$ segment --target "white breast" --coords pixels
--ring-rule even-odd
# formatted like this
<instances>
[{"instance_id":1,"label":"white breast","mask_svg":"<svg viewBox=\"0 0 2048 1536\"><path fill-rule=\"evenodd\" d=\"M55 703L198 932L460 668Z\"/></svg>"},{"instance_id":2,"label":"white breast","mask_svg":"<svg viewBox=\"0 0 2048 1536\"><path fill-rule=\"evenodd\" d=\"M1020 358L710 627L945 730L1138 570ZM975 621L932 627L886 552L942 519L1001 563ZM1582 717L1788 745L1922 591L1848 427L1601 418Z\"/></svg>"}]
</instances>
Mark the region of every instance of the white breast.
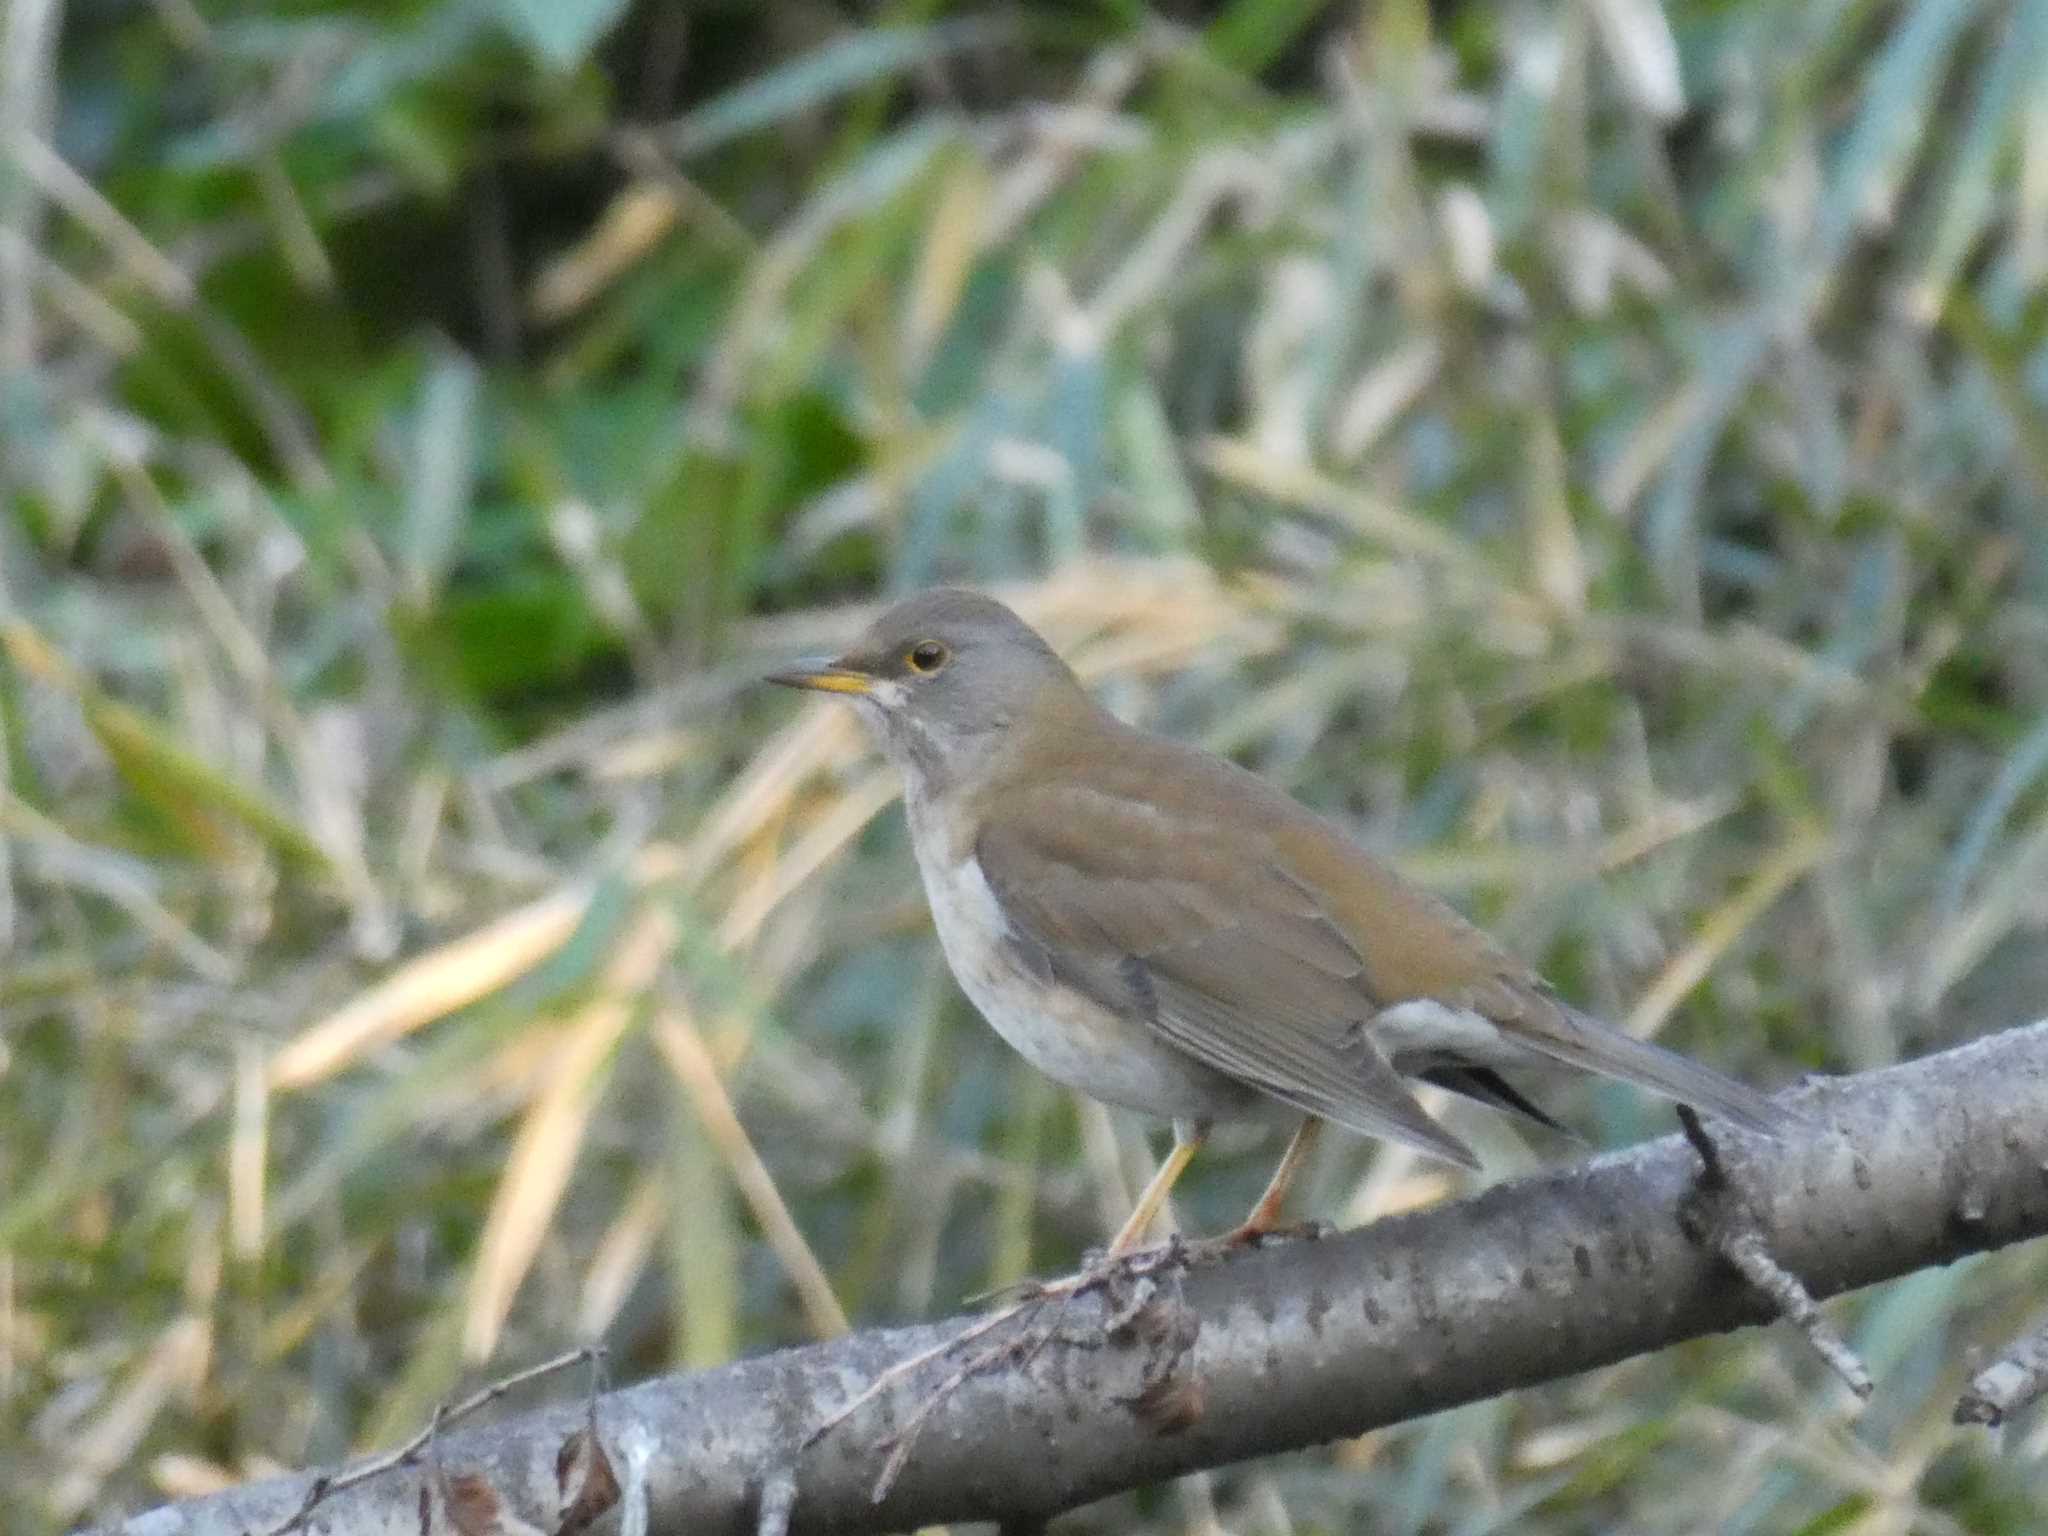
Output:
<instances>
[{"instance_id":1,"label":"white breast","mask_svg":"<svg viewBox=\"0 0 2048 1536\"><path fill-rule=\"evenodd\" d=\"M964 990L1001 1033L1014 1044L1018 1043L997 1013L1008 1011L1015 993L1027 979L1008 952L1009 927L977 860L971 855L949 863L920 859L920 870L939 939L950 966Z\"/></svg>"},{"instance_id":2,"label":"white breast","mask_svg":"<svg viewBox=\"0 0 2048 1536\"><path fill-rule=\"evenodd\" d=\"M1009 941L1008 922L973 854L947 861L928 856L920 839L919 864L942 949L959 984L992 1027L1039 1071L1098 1100L1170 1118L1211 1119L1241 1114L1255 1094L1171 1046L1140 1019L1121 1017L1076 990L1030 973Z\"/></svg>"}]
</instances>

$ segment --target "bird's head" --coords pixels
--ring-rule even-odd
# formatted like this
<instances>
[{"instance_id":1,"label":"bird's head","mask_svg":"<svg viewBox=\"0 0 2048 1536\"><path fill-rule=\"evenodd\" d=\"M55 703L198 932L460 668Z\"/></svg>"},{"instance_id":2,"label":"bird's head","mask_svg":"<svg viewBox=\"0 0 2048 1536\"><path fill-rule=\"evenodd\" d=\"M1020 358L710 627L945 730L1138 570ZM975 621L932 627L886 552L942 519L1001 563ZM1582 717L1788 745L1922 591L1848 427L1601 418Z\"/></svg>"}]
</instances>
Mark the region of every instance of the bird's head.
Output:
<instances>
[{"instance_id":1,"label":"bird's head","mask_svg":"<svg viewBox=\"0 0 2048 1536\"><path fill-rule=\"evenodd\" d=\"M1034 630L1002 603L963 589L939 588L912 597L886 610L847 650L828 660L804 663L770 676L773 683L843 696L853 704L887 756L904 772L914 790L929 790L980 777L1010 744L1011 735L1022 723L1041 719L1048 709L1087 701L1070 669Z\"/></svg>"}]
</instances>

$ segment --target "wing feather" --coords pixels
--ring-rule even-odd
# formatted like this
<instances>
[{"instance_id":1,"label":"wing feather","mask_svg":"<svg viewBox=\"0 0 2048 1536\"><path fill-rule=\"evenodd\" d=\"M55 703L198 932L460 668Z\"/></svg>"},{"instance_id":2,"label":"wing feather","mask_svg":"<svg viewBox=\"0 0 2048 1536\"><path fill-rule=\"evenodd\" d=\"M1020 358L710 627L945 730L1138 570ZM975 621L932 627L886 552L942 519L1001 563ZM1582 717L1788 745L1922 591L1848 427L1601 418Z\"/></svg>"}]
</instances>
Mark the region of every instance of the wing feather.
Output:
<instances>
[{"instance_id":1,"label":"wing feather","mask_svg":"<svg viewBox=\"0 0 2048 1536\"><path fill-rule=\"evenodd\" d=\"M1187 1054L1292 1106L1373 1136L1397 1140L1462 1166L1478 1166L1468 1147L1428 1116L1364 1028L1379 1007L1367 989L1364 957L1295 882L1249 839L1214 827L1182 829L1168 857L1164 831L1145 807L1094 791L1043 786L1011 792L1006 813L986 816L975 854L1010 926L1052 957L1064 980L1108 1006L1143 1017Z\"/></svg>"},{"instance_id":2,"label":"wing feather","mask_svg":"<svg viewBox=\"0 0 2048 1536\"><path fill-rule=\"evenodd\" d=\"M1701 1064L1630 1036L1565 1005L1536 973L1451 907L1364 853L1273 786L1216 757L1110 724L1121 736L1111 762L1095 751L1084 766L1056 752L1025 764L984 802L976 856L1009 923L1059 966L1065 980L1105 1005L1145 1019L1188 1055L1302 1110L1469 1167L1477 1163L1467 1147L1428 1116L1372 1037L1374 1016L1403 1002L1428 998L1499 1025L1503 1054L1438 1064L1464 1073L1452 1086L1517 1113L1535 1109L1496 1076L1470 1076L1540 1058L1619 1078L1767 1132L1795 1118L1785 1107ZM1192 780L1197 790L1170 815L1155 787L1167 779Z\"/></svg>"}]
</instances>

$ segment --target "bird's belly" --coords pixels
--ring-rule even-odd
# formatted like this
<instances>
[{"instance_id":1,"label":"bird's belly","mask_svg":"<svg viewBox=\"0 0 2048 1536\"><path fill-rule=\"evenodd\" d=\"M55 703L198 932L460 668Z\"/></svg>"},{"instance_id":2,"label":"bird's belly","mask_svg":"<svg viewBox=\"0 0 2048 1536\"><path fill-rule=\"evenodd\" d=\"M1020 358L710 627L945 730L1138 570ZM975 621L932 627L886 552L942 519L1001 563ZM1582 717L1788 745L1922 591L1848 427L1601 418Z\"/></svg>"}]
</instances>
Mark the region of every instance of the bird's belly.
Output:
<instances>
[{"instance_id":1,"label":"bird's belly","mask_svg":"<svg viewBox=\"0 0 2048 1536\"><path fill-rule=\"evenodd\" d=\"M1243 1115L1259 1105L1258 1092L1196 1061L1160 1037L1143 1019L1121 1016L1078 990L1030 971L1009 939L1007 920L972 856L949 864L920 860L935 927L951 970L967 996L998 1034L1040 1072L1095 1099L1158 1116L1183 1119L1228 1119Z\"/></svg>"}]
</instances>

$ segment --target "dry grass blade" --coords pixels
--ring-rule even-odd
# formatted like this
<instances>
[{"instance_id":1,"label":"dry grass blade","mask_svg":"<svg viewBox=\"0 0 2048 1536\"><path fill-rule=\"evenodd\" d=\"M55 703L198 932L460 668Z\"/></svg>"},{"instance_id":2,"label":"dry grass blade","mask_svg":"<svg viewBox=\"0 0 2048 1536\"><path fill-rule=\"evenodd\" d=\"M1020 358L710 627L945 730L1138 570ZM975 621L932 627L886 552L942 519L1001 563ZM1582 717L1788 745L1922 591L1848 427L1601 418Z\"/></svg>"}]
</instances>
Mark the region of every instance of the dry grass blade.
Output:
<instances>
[{"instance_id":1,"label":"dry grass blade","mask_svg":"<svg viewBox=\"0 0 2048 1536\"><path fill-rule=\"evenodd\" d=\"M1010 1305L966 1327L951 1337L895 1364L880 1373L866 1387L828 1415L805 1436L799 1449L807 1449L825 1438L867 1404L926 1365L984 1337L1021 1314L1044 1304L1038 1298L1030 1298Z\"/></svg>"},{"instance_id":2,"label":"dry grass blade","mask_svg":"<svg viewBox=\"0 0 2048 1536\"><path fill-rule=\"evenodd\" d=\"M719 941L728 949L741 949L753 940L774 908L813 878L885 808L898 797L900 790L893 770L874 771L832 799L826 810L791 845L778 851L761 879L749 881L732 903L718 930Z\"/></svg>"},{"instance_id":3,"label":"dry grass blade","mask_svg":"<svg viewBox=\"0 0 2048 1536\"><path fill-rule=\"evenodd\" d=\"M1705 978L1719 959L1765 914L1781 895L1827 856L1831 841L1824 827L1804 826L1759 865L1748 882L1710 913L1691 942L1671 957L1630 1012L1625 1028L1638 1038L1654 1037L1685 997Z\"/></svg>"},{"instance_id":4,"label":"dry grass blade","mask_svg":"<svg viewBox=\"0 0 2048 1536\"><path fill-rule=\"evenodd\" d=\"M0 776L0 831L10 835L0 841L11 850L18 846L27 857L22 861L29 876L93 891L124 909L138 927L160 942L201 977L224 984L236 978L238 968L230 958L206 942L157 898L147 872L117 853L87 845L5 789ZM8 858L0 855L0 872L11 873Z\"/></svg>"},{"instance_id":5,"label":"dry grass blade","mask_svg":"<svg viewBox=\"0 0 2048 1536\"><path fill-rule=\"evenodd\" d=\"M185 270L167 257L117 207L42 139L32 133L19 132L8 148L17 166L53 201L93 233L131 276L162 302L174 308L186 308L197 299L197 291Z\"/></svg>"},{"instance_id":6,"label":"dry grass blade","mask_svg":"<svg viewBox=\"0 0 2048 1536\"><path fill-rule=\"evenodd\" d=\"M581 309L643 259L675 228L683 209L673 189L659 182L634 182L616 194L593 229L577 245L550 260L533 281L527 305L536 320L554 324Z\"/></svg>"},{"instance_id":7,"label":"dry grass blade","mask_svg":"<svg viewBox=\"0 0 2048 1536\"><path fill-rule=\"evenodd\" d=\"M1248 443L1217 437L1200 446L1198 458L1202 465L1227 483L1285 502L1318 510L1340 520L1395 552L1430 561L1472 579L1481 589L1495 594L1522 618L1541 619L1541 608L1523 594L1515 592L1470 544L1402 507L1374 497L1316 471L1276 459Z\"/></svg>"},{"instance_id":8,"label":"dry grass blade","mask_svg":"<svg viewBox=\"0 0 2048 1536\"><path fill-rule=\"evenodd\" d=\"M689 845L690 871L700 878L723 866L736 850L760 834L761 830L786 813L799 786L827 766L849 760L857 748L856 728L844 710L822 705L808 710L759 751L704 818Z\"/></svg>"},{"instance_id":9,"label":"dry grass blade","mask_svg":"<svg viewBox=\"0 0 2048 1536\"><path fill-rule=\"evenodd\" d=\"M51 1508L62 1520L75 1517L97 1498L104 1481L136 1453L153 1422L175 1393L198 1386L194 1378L208 1355L209 1323L202 1317L186 1316L169 1325L147 1350L136 1369L83 1431L69 1438L63 1459L64 1469L47 1493Z\"/></svg>"},{"instance_id":10,"label":"dry grass blade","mask_svg":"<svg viewBox=\"0 0 2048 1536\"><path fill-rule=\"evenodd\" d=\"M535 968L568 941L589 908L594 888L580 882L520 908L472 933L403 964L381 982L306 1029L277 1053L269 1067L272 1089L282 1092L304 1090L348 1068L367 1054L492 993Z\"/></svg>"},{"instance_id":11,"label":"dry grass blade","mask_svg":"<svg viewBox=\"0 0 2048 1536\"><path fill-rule=\"evenodd\" d=\"M930 1418L959 1388L976 1375L1009 1357L1015 1345L998 1342L985 1347L961 1362L925 1396L902 1427L880 1442L887 1447L887 1454L870 1490L870 1502L879 1505L885 1500L908 1461Z\"/></svg>"},{"instance_id":12,"label":"dry grass blade","mask_svg":"<svg viewBox=\"0 0 2048 1536\"><path fill-rule=\"evenodd\" d=\"M171 730L109 695L30 624L15 618L0 625L0 641L12 662L28 675L74 696L88 725L137 791L150 799L200 847L225 856L231 827L254 833L279 855L299 866L327 874L332 864L322 844L259 788L244 783L214 765L206 755L177 739Z\"/></svg>"},{"instance_id":13,"label":"dry grass blade","mask_svg":"<svg viewBox=\"0 0 2048 1536\"><path fill-rule=\"evenodd\" d=\"M984 221L992 190L985 165L972 154L961 156L946 174L942 190L934 207L906 304L901 346L906 372L915 373L925 366L945 326L952 319L981 250Z\"/></svg>"},{"instance_id":14,"label":"dry grass blade","mask_svg":"<svg viewBox=\"0 0 2048 1536\"><path fill-rule=\"evenodd\" d=\"M1534 850L1526 846L1473 851L1421 849L1403 853L1396 862L1404 875L1433 888L1455 890L1485 884L1508 886L1545 883L1614 873L1714 826L1733 812L1737 803L1734 796L1716 796L1699 802L1656 806L1637 821L1583 846Z\"/></svg>"},{"instance_id":15,"label":"dry grass blade","mask_svg":"<svg viewBox=\"0 0 2048 1536\"><path fill-rule=\"evenodd\" d=\"M647 1263L663 1217L662 1191L653 1176L642 1176L633 1186L623 1206L595 1248L584 1275L575 1331L584 1338L600 1338L614 1321L631 1288Z\"/></svg>"},{"instance_id":16,"label":"dry grass blade","mask_svg":"<svg viewBox=\"0 0 2048 1536\"><path fill-rule=\"evenodd\" d=\"M265 1239L265 1189L268 1160L269 1090L260 1048L251 1040L238 1044L235 1061L233 1128L229 1143L228 1176L230 1249L237 1260L246 1263L261 1258Z\"/></svg>"},{"instance_id":17,"label":"dry grass blade","mask_svg":"<svg viewBox=\"0 0 2048 1536\"><path fill-rule=\"evenodd\" d=\"M470 1360L486 1359L493 1352L514 1296L535 1257L567 1183L604 1081L604 1071L674 942L674 924L664 908L656 906L642 910L604 970L596 998L581 1010L563 1041L539 1093L523 1119L484 1224L469 1288L462 1345Z\"/></svg>"},{"instance_id":18,"label":"dry grass blade","mask_svg":"<svg viewBox=\"0 0 2048 1536\"><path fill-rule=\"evenodd\" d=\"M1981 893L1930 934L1915 978L1914 1001L1924 1011L1933 1011L1953 986L1985 961L2000 942L2028 920L2037 907L2048 866L2048 816L2042 816L2012 836L1981 883Z\"/></svg>"},{"instance_id":19,"label":"dry grass blade","mask_svg":"<svg viewBox=\"0 0 2048 1536\"><path fill-rule=\"evenodd\" d=\"M367 950L381 958L388 955L392 926L384 898L366 865L361 819L349 793L338 785L337 765L316 747L315 739L281 681L263 640L250 629L229 593L173 513L147 467L116 447L108 454L131 505L147 523L201 621L249 694L292 767L300 804L306 809L310 824L347 894Z\"/></svg>"},{"instance_id":20,"label":"dry grass blade","mask_svg":"<svg viewBox=\"0 0 2048 1536\"><path fill-rule=\"evenodd\" d=\"M662 1008L652 1027L657 1047L689 1095L707 1133L725 1159L733 1179L794 1287L813 1333L822 1339L847 1333L850 1323L821 1264L806 1240L738 1116L715 1063L692 1019L673 999Z\"/></svg>"}]
</instances>

